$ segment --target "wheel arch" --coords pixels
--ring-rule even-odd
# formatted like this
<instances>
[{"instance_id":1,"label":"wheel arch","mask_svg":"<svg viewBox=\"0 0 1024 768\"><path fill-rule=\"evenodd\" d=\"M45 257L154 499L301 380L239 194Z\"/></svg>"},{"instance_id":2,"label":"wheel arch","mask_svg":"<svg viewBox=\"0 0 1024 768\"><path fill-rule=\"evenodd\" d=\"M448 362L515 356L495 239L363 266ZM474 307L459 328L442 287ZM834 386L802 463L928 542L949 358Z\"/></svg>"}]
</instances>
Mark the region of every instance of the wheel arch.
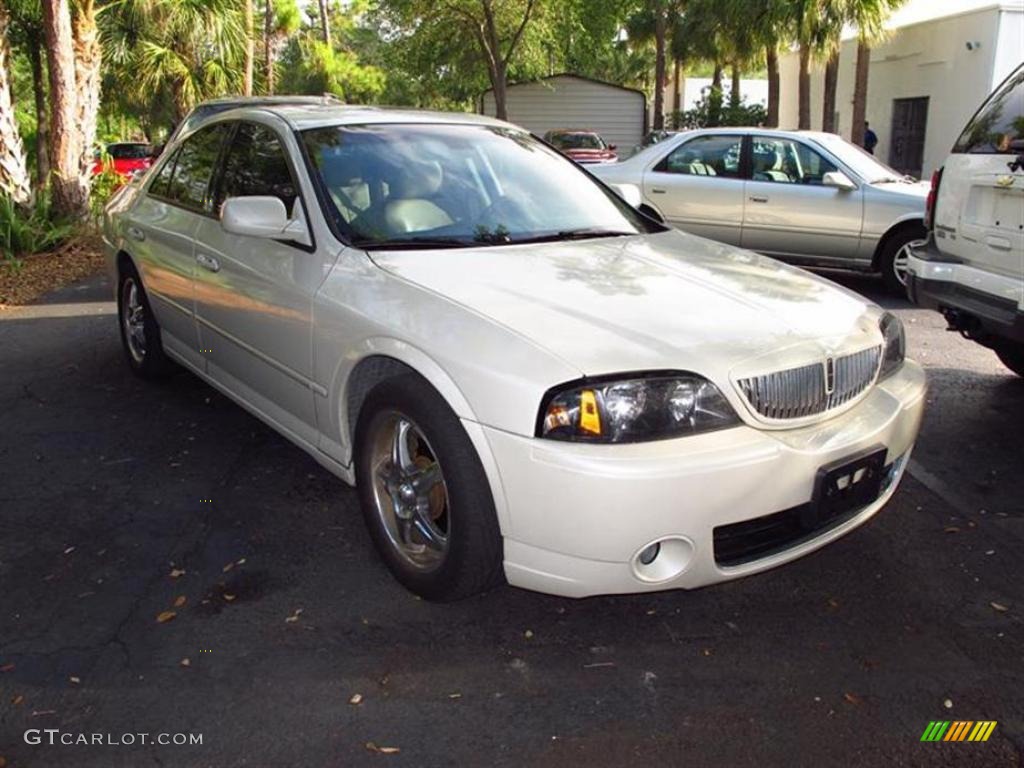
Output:
<instances>
[{"instance_id":1,"label":"wheel arch","mask_svg":"<svg viewBox=\"0 0 1024 768\"><path fill-rule=\"evenodd\" d=\"M892 240L906 232L920 232L923 236L926 232L922 215L920 216L913 215L895 222L882 236L877 243L872 259L872 270L881 271L881 259Z\"/></svg>"}]
</instances>

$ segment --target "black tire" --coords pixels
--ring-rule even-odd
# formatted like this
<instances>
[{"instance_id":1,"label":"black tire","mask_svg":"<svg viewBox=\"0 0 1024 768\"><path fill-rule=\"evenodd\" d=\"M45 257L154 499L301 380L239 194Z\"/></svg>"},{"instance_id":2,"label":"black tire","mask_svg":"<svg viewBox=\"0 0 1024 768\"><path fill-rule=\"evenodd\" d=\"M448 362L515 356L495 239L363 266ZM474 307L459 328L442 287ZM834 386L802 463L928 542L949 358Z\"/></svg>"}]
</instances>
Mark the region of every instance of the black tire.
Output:
<instances>
[{"instance_id":1,"label":"black tire","mask_svg":"<svg viewBox=\"0 0 1024 768\"><path fill-rule=\"evenodd\" d=\"M1006 341L996 344L993 348L996 354L1002 363L1013 372L1019 376L1024 377L1024 344Z\"/></svg>"},{"instance_id":2,"label":"black tire","mask_svg":"<svg viewBox=\"0 0 1024 768\"><path fill-rule=\"evenodd\" d=\"M889 291L902 297L906 297L905 278L901 278L897 268L897 256L904 247L911 242L925 240L927 233L922 224L912 226L904 226L887 239L879 255L878 266L885 285Z\"/></svg>"},{"instance_id":3,"label":"black tire","mask_svg":"<svg viewBox=\"0 0 1024 768\"><path fill-rule=\"evenodd\" d=\"M142 378L151 380L164 378L172 372L173 366L163 349L160 329L153 313L141 280L135 267L129 263L122 268L119 274L117 297L118 301L118 322L124 353L132 372ZM138 347L130 341L126 311L132 287L137 291L136 296L142 311L142 334L144 341L141 356L138 352Z\"/></svg>"},{"instance_id":4,"label":"black tire","mask_svg":"<svg viewBox=\"0 0 1024 768\"><path fill-rule=\"evenodd\" d=\"M503 582L503 546L490 486L476 450L454 412L430 384L416 374L408 374L385 381L370 392L360 412L356 430L355 474L363 516L378 552L396 579L412 592L428 600L445 601L457 600L486 590ZM427 447L440 467L445 491L444 516L448 547L437 565L426 571L409 563L389 531L377 501L383 499L395 504L394 496L384 494L379 474L380 441L395 417L408 420L425 439Z\"/></svg>"}]
</instances>

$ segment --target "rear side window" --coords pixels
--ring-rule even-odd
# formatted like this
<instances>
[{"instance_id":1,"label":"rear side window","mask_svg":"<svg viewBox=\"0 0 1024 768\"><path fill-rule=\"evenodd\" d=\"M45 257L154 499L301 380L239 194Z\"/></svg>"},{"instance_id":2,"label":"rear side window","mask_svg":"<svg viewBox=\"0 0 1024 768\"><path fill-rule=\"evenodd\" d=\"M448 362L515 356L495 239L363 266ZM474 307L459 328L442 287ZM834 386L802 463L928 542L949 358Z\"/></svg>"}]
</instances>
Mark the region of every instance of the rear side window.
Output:
<instances>
[{"instance_id":1,"label":"rear side window","mask_svg":"<svg viewBox=\"0 0 1024 768\"><path fill-rule=\"evenodd\" d=\"M244 122L239 125L225 161L224 170L215 203L218 208L227 197L256 196L275 196L282 200L287 211L291 212L297 195L296 186L288 165L284 149L274 131L260 124Z\"/></svg>"},{"instance_id":2,"label":"rear side window","mask_svg":"<svg viewBox=\"0 0 1024 768\"><path fill-rule=\"evenodd\" d=\"M164 196L171 201L179 204L183 207L205 213L211 210L207 193L211 177L219 157L228 128L226 124L219 124L202 129L185 140L177 155L174 172Z\"/></svg>"},{"instance_id":3,"label":"rear side window","mask_svg":"<svg viewBox=\"0 0 1024 768\"><path fill-rule=\"evenodd\" d=\"M968 125L953 148L953 153L966 154L1024 154L1024 65L1015 71L989 98Z\"/></svg>"},{"instance_id":4,"label":"rear side window","mask_svg":"<svg viewBox=\"0 0 1024 768\"><path fill-rule=\"evenodd\" d=\"M701 136L688 141L675 149L655 167L655 171L684 175L713 176L737 179L740 175L740 164L743 136L739 134L717 136Z\"/></svg>"}]
</instances>

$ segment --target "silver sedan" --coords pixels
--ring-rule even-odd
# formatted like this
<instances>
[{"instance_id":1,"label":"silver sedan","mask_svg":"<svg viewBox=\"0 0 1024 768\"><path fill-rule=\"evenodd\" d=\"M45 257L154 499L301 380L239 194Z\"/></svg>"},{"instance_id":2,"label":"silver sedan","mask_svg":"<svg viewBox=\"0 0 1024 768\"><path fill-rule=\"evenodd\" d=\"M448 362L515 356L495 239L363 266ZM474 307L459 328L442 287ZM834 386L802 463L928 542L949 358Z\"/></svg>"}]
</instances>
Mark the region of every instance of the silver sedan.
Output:
<instances>
[{"instance_id":1,"label":"silver sedan","mask_svg":"<svg viewBox=\"0 0 1024 768\"><path fill-rule=\"evenodd\" d=\"M641 191L640 209L682 230L807 266L838 267L880 272L888 285L902 294L909 246L924 237L923 219L928 186L902 176L861 149L834 134L738 128L715 128L682 132L645 149L623 162L589 169L595 176L612 185L633 185Z\"/></svg>"}]
</instances>

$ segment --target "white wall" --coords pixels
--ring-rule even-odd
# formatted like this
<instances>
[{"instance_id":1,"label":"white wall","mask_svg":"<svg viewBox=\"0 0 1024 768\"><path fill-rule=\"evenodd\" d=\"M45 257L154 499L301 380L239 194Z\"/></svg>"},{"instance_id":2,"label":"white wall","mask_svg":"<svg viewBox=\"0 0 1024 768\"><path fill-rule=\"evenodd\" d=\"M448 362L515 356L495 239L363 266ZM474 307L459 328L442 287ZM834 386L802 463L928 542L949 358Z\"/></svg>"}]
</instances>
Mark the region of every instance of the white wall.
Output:
<instances>
[{"instance_id":1,"label":"white wall","mask_svg":"<svg viewBox=\"0 0 1024 768\"><path fill-rule=\"evenodd\" d=\"M889 158L893 99L928 96L929 104L922 175L924 179L943 163L953 143L971 116L990 92L1024 57L1024 3L1012 2L1001 8L997 5L909 25L892 31L890 39L872 50L867 105L867 119L880 139L875 154L886 163ZM840 115L839 133L849 139L852 128L852 103L857 41L849 39L842 43L836 108ZM798 55L794 52L784 55L781 62L780 127L795 128L798 123ZM820 129L822 123L823 67L820 63L812 68L812 128ZM974 50L967 50L966 42L971 42Z\"/></svg>"},{"instance_id":2,"label":"white wall","mask_svg":"<svg viewBox=\"0 0 1024 768\"><path fill-rule=\"evenodd\" d=\"M640 93L570 76L558 76L536 82L509 86L507 94L508 120L540 136L549 130L561 128L595 129L607 142L624 150L641 142L644 130L644 96ZM483 98L483 114L495 116L494 92L487 91Z\"/></svg>"},{"instance_id":3,"label":"white wall","mask_svg":"<svg viewBox=\"0 0 1024 768\"><path fill-rule=\"evenodd\" d=\"M710 89L712 78L706 78L684 77L682 81L682 111L688 110L696 107L696 102L702 98L704 89ZM767 105L768 89L768 81L763 79L740 79L740 90L741 98L749 105L758 104ZM727 104L731 90L731 81L727 76L723 81L723 95ZM667 110L671 109L672 101L670 93L666 101Z\"/></svg>"}]
</instances>

